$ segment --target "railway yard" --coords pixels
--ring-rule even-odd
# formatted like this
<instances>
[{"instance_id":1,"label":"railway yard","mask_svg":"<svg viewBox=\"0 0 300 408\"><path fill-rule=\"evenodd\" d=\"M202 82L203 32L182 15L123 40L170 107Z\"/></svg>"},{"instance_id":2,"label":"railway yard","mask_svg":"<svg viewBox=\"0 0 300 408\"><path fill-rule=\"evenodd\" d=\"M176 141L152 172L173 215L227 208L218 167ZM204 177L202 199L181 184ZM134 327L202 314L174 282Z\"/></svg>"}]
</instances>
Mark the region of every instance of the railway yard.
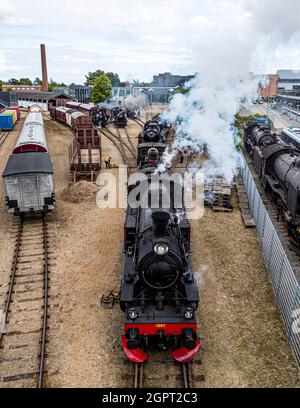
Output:
<instances>
[{"instance_id":1,"label":"railway yard","mask_svg":"<svg viewBox=\"0 0 300 408\"><path fill-rule=\"evenodd\" d=\"M53 163L56 200L56 209L44 218L20 221L7 213L2 182L0 186L0 310L4 310L5 329L0 337L0 387L127 387L144 388L165 387L205 388L218 387L300 387L299 371L287 340L286 332L276 304L255 229L245 228L234 189L232 195L233 212L216 212L207 207L203 218L191 221L192 265L200 293L200 303L196 314L201 345L199 353L192 363L180 364L173 361L169 352L149 352L149 362L134 365L125 358L121 342L124 316L117 303L112 307L101 302L102 297L112 297L119 292L123 268L124 209L99 209L96 204L97 185L84 180L74 183L70 177L68 150L74 136L69 128L51 119L49 115L43 114L48 147ZM111 157L112 169L102 169L118 178L118 165L127 164L131 173L136 169L137 146L141 125L130 119L126 129L118 129L110 124L101 131L102 162L105 157ZM26 115L23 111L21 119L9 134L0 134L0 169L2 173L22 128ZM141 112L144 123L162 110L162 106L155 105L154 110ZM180 164L175 160L172 170L180 169ZM191 163L187 158L184 167Z\"/></svg>"}]
</instances>

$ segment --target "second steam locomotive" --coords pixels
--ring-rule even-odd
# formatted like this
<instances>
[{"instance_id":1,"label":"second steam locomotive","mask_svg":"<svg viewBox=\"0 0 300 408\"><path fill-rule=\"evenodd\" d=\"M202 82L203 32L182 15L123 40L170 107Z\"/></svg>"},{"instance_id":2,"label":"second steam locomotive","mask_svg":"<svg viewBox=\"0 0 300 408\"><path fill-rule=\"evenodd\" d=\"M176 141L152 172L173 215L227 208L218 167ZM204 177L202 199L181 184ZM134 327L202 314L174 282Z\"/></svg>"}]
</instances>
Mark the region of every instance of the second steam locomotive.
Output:
<instances>
[{"instance_id":1,"label":"second steam locomotive","mask_svg":"<svg viewBox=\"0 0 300 408\"><path fill-rule=\"evenodd\" d=\"M298 246L300 246L300 151L292 144L286 142L272 133L270 127L264 124L253 121L246 124L244 130L244 144L253 162L254 167L260 178L264 188L269 194L277 209L278 220L282 220L286 225L288 233L292 241Z\"/></svg>"}]
</instances>

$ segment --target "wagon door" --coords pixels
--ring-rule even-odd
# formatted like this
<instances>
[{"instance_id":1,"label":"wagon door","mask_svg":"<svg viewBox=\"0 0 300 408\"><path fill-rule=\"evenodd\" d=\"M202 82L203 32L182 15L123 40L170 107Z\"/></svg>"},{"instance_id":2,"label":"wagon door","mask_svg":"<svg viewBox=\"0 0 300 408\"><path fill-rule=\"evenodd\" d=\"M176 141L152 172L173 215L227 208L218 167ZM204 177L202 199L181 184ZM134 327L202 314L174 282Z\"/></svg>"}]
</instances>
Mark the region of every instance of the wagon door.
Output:
<instances>
[{"instance_id":1,"label":"wagon door","mask_svg":"<svg viewBox=\"0 0 300 408\"><path fill-rule=\"evenodd\" d=\"M39 194L38 179L37 175L27 175L25 176L21 176L20 179L21 188L22 196L22 200L21 211L27 211L31 209L36 210L38 210L39 206Z\"/></svg>"}]
</instances>

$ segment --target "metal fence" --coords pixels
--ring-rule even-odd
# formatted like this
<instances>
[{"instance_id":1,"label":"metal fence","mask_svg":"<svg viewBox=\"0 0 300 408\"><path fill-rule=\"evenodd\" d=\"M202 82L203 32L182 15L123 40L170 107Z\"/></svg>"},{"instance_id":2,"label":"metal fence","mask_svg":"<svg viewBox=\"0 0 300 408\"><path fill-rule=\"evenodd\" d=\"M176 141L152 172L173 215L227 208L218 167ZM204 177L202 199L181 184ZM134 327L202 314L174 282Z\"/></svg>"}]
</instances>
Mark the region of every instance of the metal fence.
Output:
<instances>
[{"instance_id":1,"label":"metal fence","mask_svg":"<svg viewBox=\"0 0 300 408\"><path fill-rule=\"evenodd\" d=\"M252 214L257 226L257 231L270 278L272 282L277 304L285 324L289 342L292 348L299 366L300 366L300 286L296 278L293 270L283 247L258 191L246 161L243 161L241 172Z\"/></svg>"}]
</instances>

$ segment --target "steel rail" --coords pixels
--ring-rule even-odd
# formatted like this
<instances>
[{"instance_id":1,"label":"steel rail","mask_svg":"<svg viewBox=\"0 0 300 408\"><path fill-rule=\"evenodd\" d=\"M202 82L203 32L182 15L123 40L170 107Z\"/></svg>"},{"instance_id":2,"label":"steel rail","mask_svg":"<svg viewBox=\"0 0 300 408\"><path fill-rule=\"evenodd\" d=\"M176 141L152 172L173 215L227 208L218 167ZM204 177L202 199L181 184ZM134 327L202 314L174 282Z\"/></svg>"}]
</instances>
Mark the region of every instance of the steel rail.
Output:
<instances>
[{"instance_id":1,"label":"steel rail","mask_svg":"<svg viewBox=\"0 0 300 408\"><path fill-rule=\"evenodd\" d=\"M141 389L143 388L144 378L144 364L142 363L135 363L134 366L134 388L137 389Z\"/></svg>"},{"instance_id":2,"label":"steel rail","mask_svg":"<svg viewBox=\"0 0 300 408\"><path fill-rule=\"evenodd\" d=\"M137 160L137 150L132 141L131 138L130 138L126 128L124 128L124 131L126 135L126 137L131 147L133 154L134 159Z\"/></svg>"},{"instance_id":3,"label":"steel rail","mask_svg":"<svg viewBox=\"0 0 300 408\"><path fill-rule=\"evenodd\" d=\"M3 145L6 140L8 136L8 132L0 132L0 147Z\"/></svg>"},{"instance_id":4,"label":"steel rail","mask_svg":"<svg viewBox=\"0 0 300 408\"><path fill-rule=\"evenodd\" d=\"M44 311L43 320L42 331L40 347L41 347L40 358L39 370L38 381L38 388L43 388L43 378L44 368L46 349L46 335L47 331L48 313L48 294L49 290L48 283L49 276L48 255L48 237L46 217L43 215L43 229L44 251L44 298L43 313Z\"/></svg>"},{"instance_id":5,"label":"steel rail","mask_svg":"<svg viewBox=\"0 0 300 408\"><path fill-rule=\"evenodd\" d=\"M118 135L117 135L110 130L111 129L105 128L100 129L103 131L103 130L108 133L114 138L118 140L119 140L120 136L119 133L119 129L117 128ZM123 141L122 142L123 144L126 148L131 154L134 159L136 159L136 156L134 152L131 147L127 145L128 144Z\"/></svg>"},{"instance_id":6,"label":"steel rail","mask_svg":"<svg viewBox=\"0 0 300 408\"><path fill-rule=\"evenodd\" d=\"M3 337L5 325L7 322L9 311L10 306L12 298L13 291L15 283L15 280L18 262L22 238L23 226L23 219L20 219L20 221L17 238L15 251L11 274L8 292L4 311L2 325L0 332L0 346Z\"/></svg>"},{"instance_id":7,"label":"steel rail","mask_svg":"<svg viewBox=\"0 0 300 408\"><path fill-rule=\"evenodd\" d=\"M182 388L187 389L191 389L192 387L193 389L192 384L191 363L187 362L189 363L180 363L179 365L181 372L180 378L182 381ZM144 363L134 363L134 388L136 389L140 389L144 388Z\"/></svg>"}]
</instances>

